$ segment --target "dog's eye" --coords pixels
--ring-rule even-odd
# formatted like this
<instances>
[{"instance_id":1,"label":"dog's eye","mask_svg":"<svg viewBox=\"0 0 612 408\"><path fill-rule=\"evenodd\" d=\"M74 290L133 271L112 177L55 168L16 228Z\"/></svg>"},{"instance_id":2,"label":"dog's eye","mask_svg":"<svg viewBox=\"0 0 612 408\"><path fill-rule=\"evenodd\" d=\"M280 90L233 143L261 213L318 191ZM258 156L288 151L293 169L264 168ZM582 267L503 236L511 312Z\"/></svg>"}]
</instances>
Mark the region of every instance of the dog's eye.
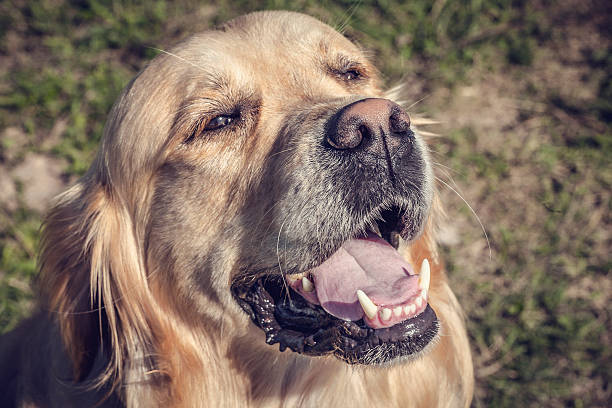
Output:
<instances>
[{"instance_id":1,"label":"dog's eye","mask_svg":"<svg viewBox=\"0 0 612 408\"><path fill-rule=\"evenodd\" d=\"M359 78L361 77L361 73L357 70L349 70L344 72L340 75L343 80L348 81L354 80Z\"/></svg>"},{"instance_id":2,"label":"dog's eye","mask_svg":"<svg viewBox=\"0 0 612 408\"><path fill-rule=\"evenodd\" d=\"M204 130L216 130L224 127L228 125L234 121L235 117L236 116L224 115L220 115L215 117L211 120L207 122L206 127L205 125Z\"/></svg>"}]
</instances>

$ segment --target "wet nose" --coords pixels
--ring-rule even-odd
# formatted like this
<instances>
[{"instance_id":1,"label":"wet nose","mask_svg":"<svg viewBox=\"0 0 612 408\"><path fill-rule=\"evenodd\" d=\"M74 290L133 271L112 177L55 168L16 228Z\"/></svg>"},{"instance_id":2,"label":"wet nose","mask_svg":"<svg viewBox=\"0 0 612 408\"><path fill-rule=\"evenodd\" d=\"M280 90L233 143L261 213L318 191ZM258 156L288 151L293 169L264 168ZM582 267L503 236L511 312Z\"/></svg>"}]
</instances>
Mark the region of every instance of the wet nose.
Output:
<instances>
[{"instance_id":1,"label":"wet nose","mask_svg":"<svg viewBox=\"0 0 612 408\"><path fill-rule=\"evenodd\" d=\"M354 102L340 109L330 120L326 140L331 147L338 150L346 150L355 149L362 145L367 149L375 149L378 144L385 143L389 149L401 143L403 139L412 137L409 115L398 105L390 100L377 98L369 98Z\"/></svg>"}]
</instances>

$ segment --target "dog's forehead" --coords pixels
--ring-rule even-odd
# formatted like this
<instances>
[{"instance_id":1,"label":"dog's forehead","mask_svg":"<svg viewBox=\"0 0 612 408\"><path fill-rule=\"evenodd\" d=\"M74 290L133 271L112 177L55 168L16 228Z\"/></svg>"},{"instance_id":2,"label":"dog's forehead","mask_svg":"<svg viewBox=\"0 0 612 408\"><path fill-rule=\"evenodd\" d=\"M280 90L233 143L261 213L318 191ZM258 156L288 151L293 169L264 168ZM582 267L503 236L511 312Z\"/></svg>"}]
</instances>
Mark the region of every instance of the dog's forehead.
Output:
<instances>
[{"instance_id":1,"label":"dog's forehead","mask_svg":"<svg viewBox=\"0 0 612 408\"><path fill-rule=\"evenodd\" d=\"M225 82L248 86L255 80L283 81L285 79L308 78L314 80L319 79L314 73L325 69L329 62L338 59L367 61L360 49L331 27L309 16L288 12L259 12L240 17L227 23L216 30L202 33L191 38L178 48L176 54L191 64L193 75L199 77L212 86ZM309 75L300 75L305 72Z\"/></svg>"},{"instance_id":2,"label":"dog's forehead","mask_svg":"<svg viewBox=\"0 0 612 408\"><path fill-rule=\"evenodd\" d=\"M251 47L255 47L261 50L274 50L279 49L300 52L303 46L305 51L312 52L312 47L325 42L340 47L355 48L350 42L330 26L310 16L298 13L282 11L270 11L268 12L258 12L245 15L229 21L217 30L240 42L245 41Z\"/></svg>"}]
</instances>

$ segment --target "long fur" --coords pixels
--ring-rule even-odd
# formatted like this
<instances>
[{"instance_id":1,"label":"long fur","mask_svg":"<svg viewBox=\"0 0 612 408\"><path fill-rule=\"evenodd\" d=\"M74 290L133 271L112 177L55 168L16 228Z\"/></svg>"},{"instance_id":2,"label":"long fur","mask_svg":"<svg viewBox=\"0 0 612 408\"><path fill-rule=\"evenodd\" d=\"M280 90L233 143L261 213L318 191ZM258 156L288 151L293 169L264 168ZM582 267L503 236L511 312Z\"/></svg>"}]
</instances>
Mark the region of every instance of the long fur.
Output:
<instances>
[{"instance_id":1,"label":"long fur","mask_svg":"<svg viewBox=\"0 0 612 408\"><path fill-rule=\"evenodd\" d=\"M45 222L40 257L40 311L17 330L0 340L0 388L6 389L1 406L106 406L151 407L156 406L197 407L322 406L469 407L473 390L473 369L461 308L448 285L435 245L435 220L443 211L436 197L424 232L414 242L401 244L402 255L415 266L427 257L432 263L430 301L441 323L441 337L412 361L389 367L353 367L331 357L311 358L264 345L263 336L231 298L228 288L231 277L259 254L240 254L240 233L264 234L272 208L247 207L262 200L248 193L256 181L265 177L261 161L270 159L274 141L261 136L256 141L210 142L207 148L219 156L196 154L180 142L194 130L189 118L199 113L192 103L183 104L181 97L194 91L200 73L212 69L205 61L232 63L216 51L233 32L242 37L254 25L258 42L266 38L268 18L272 27L286 20L291 30L320 30L321 24L303 15L279 13L260 13L231 23L218 34L188 41L171 54L158 57L124 90L109 117L100 150L89 172L76 185L58 197ZM236 174L230 170L202 181L207 187L194 201L185 201L167 211L179 225L193 226L193 230L175 231L155 208L177 201L164 179L187 170L175 163L188 163L191 169L206 167L207 175L224 166L224 154L233 149L244 153L232 152ZM276 127L282 106L263 106L261 129ZM236 74L239 86L258 79ZM182 256L192 246L198 246L197 257ZM366 93L382 95L374 83ZM213 83L216 90L227 90L227 84ZM252 224L239 224L246 216ZM209 51L194 51L200 47L210 47ZM386 97L399 98L395 90ZM203 80L209 87L213 77ZM210 270L203 275L202 266Z\"/></svg>"}]
</instances>

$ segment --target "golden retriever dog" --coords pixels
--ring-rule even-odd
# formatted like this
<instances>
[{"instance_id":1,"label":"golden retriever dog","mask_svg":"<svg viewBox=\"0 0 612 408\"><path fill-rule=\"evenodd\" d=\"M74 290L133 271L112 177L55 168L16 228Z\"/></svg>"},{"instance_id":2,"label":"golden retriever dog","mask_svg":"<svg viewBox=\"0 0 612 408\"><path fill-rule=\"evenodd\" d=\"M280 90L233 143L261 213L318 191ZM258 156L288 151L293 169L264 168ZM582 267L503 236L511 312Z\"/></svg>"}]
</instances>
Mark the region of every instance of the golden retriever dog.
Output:
<instances>
[{"instance_id":1,"label":"golden retriever dog","mask_svg":"<svg viewBox=\"0 0 612 408\"><path fill-rule=\"evenodd\" d=\"M395 101L398 91L384 92L377 71L362 50L330 27L310 17L291 12L258 12L234 19L215 30L196 35L152 60L123 91L110 113L99 151L88 173L55 202L45 221L40 257L40 307L34 316L1 339L0 405L30 407L464 407L470 404L473 387L473 367L461 309L447 282L435 245L436 219L440 214L427 147L405 110Z\"/></svg>"}]
</instances>

